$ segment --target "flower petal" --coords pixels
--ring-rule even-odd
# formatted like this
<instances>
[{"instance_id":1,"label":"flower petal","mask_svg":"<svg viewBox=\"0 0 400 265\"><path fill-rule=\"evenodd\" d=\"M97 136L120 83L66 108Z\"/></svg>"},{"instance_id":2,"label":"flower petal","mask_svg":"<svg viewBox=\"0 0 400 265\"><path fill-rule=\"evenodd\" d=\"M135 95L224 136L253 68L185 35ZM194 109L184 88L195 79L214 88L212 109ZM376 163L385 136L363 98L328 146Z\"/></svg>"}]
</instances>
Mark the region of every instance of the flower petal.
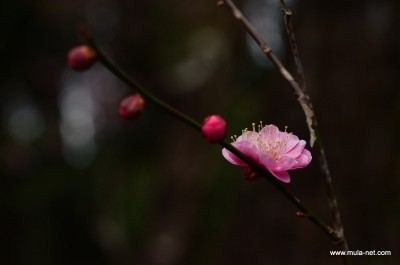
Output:
<instances>
[{"instance_id":1,"label":"flower petal","mask_svg":"<svg viewBox=\"0 0 400 265\"><path fill-rule=\"evenodd\" d=\"M253 143L246 141L242 141L238 142L234 142L232 145L238 149L240 151L249 157L255 162L258 163L258 152L256 147ZM247 166L247 163L244 162L235 155L225 148L222 151L223 156L231 163L236 165L243 166Z\"/></svg>"},{"instance_id":2,"label":"flower petal","mask_svg":"<svg viewBox=\"0 0 400 265\"><path fill-rule=\"evenodd\" d=\"M270 173L278 179L285 183L289 183L290 181L290 176L288 172L286 171L270 171Z\"/></svg>"},{"instance_id":3,"label":"flower petal","mask_svg":"<svg viewBox=\"0 0 400 265\"><path fill-rule=\"evenodd\" d=\"M288 149L286 150L290 150L285 153L285 157L286 156L293 158L296 158L301 155L302 151L303 151L306 144L307 143L303 140L300 140L292 149Z\"/></svg>"},{"instance_id":4,"label":"flower petal","mask_svg":"<svg viewBox=\"0 0 400 265\"><path fill-rule=\"evenodd\" d=\"M291 169L303 168L305 167L311 162L312 158L310 151L306 149L304 149L301 154L297 159L298 163L297 164L294 168Z\"/></svg>"},{"instance_id":5,"label":"flower petal","mask_svg":"<svg viewBox=\"0 0 400 265\"><path fill-rule=\"evenodd\" d=\"M258 133L256 132L251 131L247 131L245 132L236 139L235 143L243 141L254 142L256 142L256 140L258 137Z\"/></svg>"},{"instance_id":6,"label":"flower petal","mask_svg":"<svg viewBox=\"0 0 400 265\"><path fill-rule=\"evenodd\" d=\"M298 163L299 162L295 159L290 157L284 156L277 161L276 166L273 170L276 171L281 171L290 170L294 168L295 168Z\"/></svg>"},{"instance_id":7,"label":"flower petal","mask_svg":"<svg viewBox=\"0 0 400 265\"><path fill-rule=\"evenodd\" d=\"M277 166L277 161L273 159L269 156L265 154L261 153L259 155L259 164L265 168L266 169L270 170L275 170Z\"/></svg>"},{"instance_id":8,"label":"flower petal","mask_svg":"<svg viewBox=\"0 0 400 265\"><path fill-rule=\"evenodd\" d=\"M284 171L293 169L297 164L298 163L296 159L289 157L282 157L278 160L273 159L268 156L264 155L265 156L260 157L259 162L263 167L271 171Z\"/></svg>"},{"instance_id":9,"label":"flower petal","mask_svg":"<svg viewBox=\"0 0 400 265\"><path fill-rule=\"evenodd\" d=\"M226 160L232 164L242 166L246 166L247 164L245 163L236 156L226 149L225 148L222 150L222 154Z\"/></svg>"},{"instance_id":10,"label":"flower petal","mask_svg":"<svg viewBox=\"0 0 400 265\"><path fill-rule=\"evenodd\" d=\"M263 142L268 142L268 140L274 140L272 141L278 140L280 140L276 138L280 137L280 132L278 128L274 125L270 124L263 127L259 133L260 140Z\"/></svg>"},{"instance_id":11,"label":"flower petal","mask_svg":"<svg viewBox=\"0 0 400 265\"><path fill-rule=\"evenodd\" d=\"M287 142L286 148L286 152L288 152L294 148L299 142L300 141L298 137L296 135L290 134L290 137L288 141Z\"/></svg>"}]
</instances>

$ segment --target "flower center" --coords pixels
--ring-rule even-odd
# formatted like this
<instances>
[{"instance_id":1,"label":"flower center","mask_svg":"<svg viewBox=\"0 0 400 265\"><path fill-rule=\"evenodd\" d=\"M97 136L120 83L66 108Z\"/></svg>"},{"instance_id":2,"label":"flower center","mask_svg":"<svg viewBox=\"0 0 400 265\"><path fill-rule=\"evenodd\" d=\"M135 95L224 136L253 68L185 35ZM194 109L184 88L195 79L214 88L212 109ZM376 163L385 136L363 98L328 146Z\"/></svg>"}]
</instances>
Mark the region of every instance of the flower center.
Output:
<instances>
[{"instance_id":1,"label":"flower center","mask_svg":"<svg viewBox=\"0 0 400 265\"><path fill-rule=\"evenodd\" d=\"M287 145L293 133L287 133L287 126L285 126L285 131L281 132L275 125L269 125L263 126L261 120L258 126L258 130L256 132L256 124L254 123L252 124L253 130L249 131L246 127L242 132L241 138L239 138L235 135L231 137L233 141L239 140L243 141L247 141L251 142L256 145L257 149L272 159L277 160L286 152Z\"/></svg>"},{"instance_id":2,"label":"flower center","mask_svg":"<svg viewBox=\"0 0 400 265\"><path fill-rule=\"evenodd\" d=\"M276 126L272 125L268 125L263 128L259 133L259 139L260 137L259 145L259 149L261 150L274 160L278 160L286 151L287 145L292 133L287 133L287 126L285 126L285 131L281 132Z\"/></svg>"}]
</instances>

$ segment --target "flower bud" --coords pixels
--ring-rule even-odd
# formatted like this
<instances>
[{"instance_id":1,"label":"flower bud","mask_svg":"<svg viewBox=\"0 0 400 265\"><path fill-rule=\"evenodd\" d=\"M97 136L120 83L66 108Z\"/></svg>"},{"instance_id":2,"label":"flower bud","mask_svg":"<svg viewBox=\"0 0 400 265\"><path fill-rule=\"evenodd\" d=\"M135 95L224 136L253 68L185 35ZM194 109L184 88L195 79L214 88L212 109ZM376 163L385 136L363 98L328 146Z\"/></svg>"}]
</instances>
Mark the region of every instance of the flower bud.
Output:
<instances>
[{"instance_id":1,"label":"flower bud","mask_svg":"<svg viewBox=\"0 0 400 265\"><path fill-rule=\"evenodd\" d=\"M252 181L258 178L259 178L259 174L251 168L249 167L244 167L243 170L242 175L244 178L245 179L249 181Z\"/></svg>"},{"instance_id":2,"label":"flower bud","mask_svg":"<svg viewBox=\"0 0 400 265\"><path fill-rule=\"evenodd\" d=\"M217 115L211 115L206 118L202 126L202 131L203 135L208 142L212 143L216 143L220 142L224 140L227 132L227 126L225 120L221 117Z\"/></svg>"},{"instance_id":3,"label":"flower bud","mask_svg":"<svg viewBox=\"0 0 400 265\"><path fill-rule=\"evenodd\" d=\"M84 71L90 68L96 60L97 56L96 52L89 46L87 45L81 45L73 48L69 51L68 56L68 64L71 69L78 71Z\"/></svg>"},{"instance_id":4,"label":"flower bud","mask_svg":"<svg viewBox=\"0 0 400 265\"><path fill-rule=\"evenodd\" d=\"M132 94L121 101L119 109L119 114L122 118L127 119L133 119L139 116L143 110L144 109L145 101L143 97L139 94Z\"/></svg>"}]
</instances>

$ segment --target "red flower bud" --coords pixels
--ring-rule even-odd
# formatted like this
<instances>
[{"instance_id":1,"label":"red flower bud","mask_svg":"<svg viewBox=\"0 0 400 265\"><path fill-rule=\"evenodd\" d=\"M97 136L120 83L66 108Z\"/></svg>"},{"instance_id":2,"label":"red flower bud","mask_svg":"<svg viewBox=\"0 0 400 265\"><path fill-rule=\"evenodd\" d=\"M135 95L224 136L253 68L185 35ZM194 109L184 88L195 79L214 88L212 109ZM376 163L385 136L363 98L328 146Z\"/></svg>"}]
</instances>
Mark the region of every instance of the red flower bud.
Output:
<instances>
[{"instance_id":1,"label":"red flower bud","mask_svg":"<svg viewBox=\"0 0 400 265\"><path fill-rule=\"evenodd\" d=\"M139 116L143 110L144 109L145 101L143 97L139 94L132 94L121 101L119 109L119 114L122 118L127 119L133 119Z\"/></svg>"},{"instance_id":2,"label":"red flower bud","mask_svg":"<svg viewBox=\"0 0 400 265\"><path fill-rule=\"evenodd\" d=\"M84 71L90 68L96 60L97 56L97 53L90 47L86 45L81 45L73 48L69 51L68 56L68 64L73 70L80 71Z\"/></svg>"},{"instance_id":3,"label":"red flower bud","mask_svg":"<svg viewBox=\"0 0 400 265\"><path fill-rule=\"evenodd\" d=\"M213 143L218 143L224 140L227 132L227 126L225 120L221 117L217 115L211 115L206 118L202 126L202 131L203 135L208 142Z\"/></svg>"},{"instance_id":4,"label":"red flower bud","mask_svg":"<svg viewBox=\"0 0 400 265\"><path fill-rule=\"evenodd\" d=\"M250 167L244 167L243 170L242 175L246 180L251 181L257 179L259 176L259 174L251 169Z\"/></svg>"}]
</instances>

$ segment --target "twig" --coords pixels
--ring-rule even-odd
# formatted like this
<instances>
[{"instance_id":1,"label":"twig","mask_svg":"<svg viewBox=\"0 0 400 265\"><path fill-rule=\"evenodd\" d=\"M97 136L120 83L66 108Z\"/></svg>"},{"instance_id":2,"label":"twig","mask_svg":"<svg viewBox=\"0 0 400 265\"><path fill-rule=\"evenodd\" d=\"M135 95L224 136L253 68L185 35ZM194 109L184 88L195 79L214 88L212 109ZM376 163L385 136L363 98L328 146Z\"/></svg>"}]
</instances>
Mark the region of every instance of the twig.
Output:
<instances>
[{"instance_id":1,"label":"twig","mask_svg":"<svg viewBox=\"0 0 400 265\"><path fill-rule=\"evenodd\" d=\"M287 9L282 0L283 4L282 8L285 13L285 22L291 45L292 51L293 52L298 73L301 81L297 82L273 52L267 43L256 30L254 27L231 0L222 0L218 1L218 6L224 5L230 8L234 17L243 25L245 29L251 36L259 46L264 53L276 67L284 79L288 82L294 93L297 97L300 104L306 117L306 120L310 134L310 145L313 146L315 141L317 140L316 148L318 155L320 167L325 178L330 207L333 217L334 227L336 232L340 237L340 242L345 250L348 250L347 242L344 236L343 227L341 220L332 180L328 166L325 154L320 138L316 136L317 122L309 95L306 92L303 72L299 57L298 50L290 20L291 11Z\"/></svg>"},{"instance_id":2,"label":"twig","mask_svg":"<svg viewBox=\"0 0 400 265\"><path fill-rule=\"evenodd\" d=\"M221 145L226 148L251 167L255 171L260 174L274 186L290 201L299 209L302 214L302 217L305 217L317 226L335 242L341 241L341 239L333 228L320 219L316 214L305 205L301 201L298 197L294 195L280 183L277 179L260 167L250 159L243 154L233 146L226 142L222 142Z\"/></svg>"},{"instance_id":3,"label":"twig","mask_svg":"<svg viewBox=\"0 0 400 265\"><path fill-rule=\"evenodd\" d=\"M187 115L179 111L157 97L151 93L135 80L119 68L96 44L90 33L83 26L79 30L83 40L97 52L99 61L122 81L131 87L135 88L144 97L152 103L168 113L199 131L201 130L201 124L196 121ZM294 195L287 189L274 177L266 170L258 166L259 165L245 155L232 145L226 141L224 141L219 144L227 149L251 167L256 172L262 175L268 180L291 202L303 213L305 217L318 227L333 240L337 241L341 239L334 229L323 221L317 215L301 202L299 198Z\"/></svg>"},{"instance_id":4,"label":"twig","mask_svg":"<svg viewBox=\"0 0 400 265\"><path fill-rule=\"evenodd\" d=\"M343 225L341 219L332 179L328 165L327 160L322 142L319 135L318 137L316 149L321 170L325 178L327 194L335 230L339 234L342 239L343 248L348 251L348 245L344 233ZM308 95L306 86L305 77L302 65L300 58L299 51L291 19L292 15L292 11L288 9L286 5L285 0L280 0L280 5L283 12L284 19L287 36L288 36L292 53L296 67L298 76L298 82L304 94ZM318 127L316 117L314 114L312 123L314 128L318 133ZM310 99L309 103L311 109L313 112L313 107Z\"/></svg>"},{"instance_id":5,"label":"twig","mask_svg":"<svg viewBox=\"0 0 400 265\"><path fill-rule=\"evenodd\" d=\"M309 96L304 93L299 85L293 77L274 53L270 47L267 43L256 30L254 27L243 14L236 6L231 0L223 0L223 4L221 1L216 5L221 6L225 5L230 8L232 12L234 17L243 25L246 30L251 36L259 46L263 52L270 60L275 66L283 77L289 84L297 98L301 106L306 117L308 127L310 134L310 144L312 148L316 139L316 135L314 129L314 113L311 104Z\"/></svg>"},{"instance_id":6,"label":"twig","mask_svg":"<svg viewBox=\"0 0 400 265\"><path fill-rule=\"evenodd\" d=\"M289 41L292 53L296 67L297 73L297 80L300 86L304 93L306 93L306 86L304 73L302 65L300 58L299 51L297 43L294 32L291 18L292 16L292 10L288 9L284 0L280 0L281 10L283 11L284 15L284 20L286 32L289 39Z\"/></svg>"},{"instance_id":7,"label":"twig","mask_svg":"<svg viewBox=\"0 0 400 265\"><path fill-rule=\"evenodd\" d=\"M84 25L80 25L78 28L80 35L86 43L92 47L96 52L98 56L98 60L105 66L115 75L121 80L125 83L133 87L145 98L152 102L157 106L174 116L188 124L196 130L201 131L201 124L196 121L185 114L179 111L170 105L160 99L151 93L135 80L119 68L96 44L92 35L86 28Z\"/></svg>"}]
</instances>

